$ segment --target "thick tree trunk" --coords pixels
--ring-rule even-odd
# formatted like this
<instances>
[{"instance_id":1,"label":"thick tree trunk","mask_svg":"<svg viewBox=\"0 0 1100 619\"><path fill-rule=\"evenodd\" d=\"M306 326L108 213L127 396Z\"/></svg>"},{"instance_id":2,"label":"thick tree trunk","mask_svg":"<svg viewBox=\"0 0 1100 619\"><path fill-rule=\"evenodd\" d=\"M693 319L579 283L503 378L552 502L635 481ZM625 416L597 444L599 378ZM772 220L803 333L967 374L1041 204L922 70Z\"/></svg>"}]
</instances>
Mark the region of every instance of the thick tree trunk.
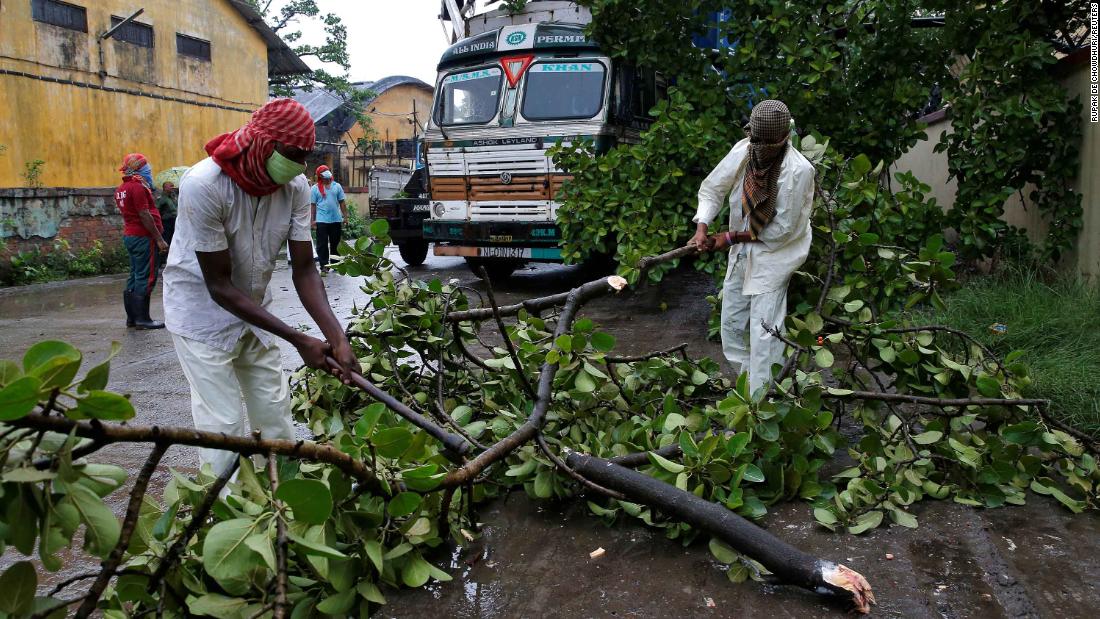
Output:
<instances>
[{"instance_id":1,"label":"thick tree trunk","mask_svg":"<svg viewBox=\"0 0 1100 619\"><path fill-rule=\"evenodd\" d=\"M786 543L722 506L705 500L661 481L600 458L574 453L567 456L566 463L581 475L603 486L621 493L631 500L649 505L676 519L713 534L736 550L757 561L783 581L823 594L839 596L850 601L858 612L869 613L875 598L865 578L847 567L811 556Z\"/></svg>"}]
</instances>

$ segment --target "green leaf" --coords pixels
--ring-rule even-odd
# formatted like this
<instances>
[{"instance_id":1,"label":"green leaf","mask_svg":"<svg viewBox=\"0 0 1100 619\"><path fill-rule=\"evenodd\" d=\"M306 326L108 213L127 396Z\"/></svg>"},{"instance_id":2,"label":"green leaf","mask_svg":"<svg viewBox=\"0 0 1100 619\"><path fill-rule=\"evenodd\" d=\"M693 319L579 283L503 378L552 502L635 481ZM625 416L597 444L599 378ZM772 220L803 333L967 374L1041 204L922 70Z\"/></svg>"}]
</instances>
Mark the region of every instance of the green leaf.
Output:
<instances>
[{"instance_id":1,"label":"green leaf","mask_svg":"<svg viewBox=\"0 0 1100 619\"><path fill-rule=\"evenodd\" d=\"M0 360L0 388L14 381L24 374L19 365L9 360Z\"/></svg>"},{"instance_id":2,"label":"green leaf","mask_svg":"<svg viewBox=\"0 0 1100 619\"><path fill-rule=\"evenodd\" d=\"M17 468L11 469L3 473L2 478L4 482L19 483L37 483L57 477L57 473L49 470L39 470L32 467L25 466Z\"/></svg>"},{"instance_id":3,"label":"green leaf","mask_svg":"<svg viewBox=\"0 0 1100 619\"><path fill-rule=\"evenodd\" d=\"M111 510L95 492L80 484L70 484L68 497L78 512L81 520L86 524L85 541L85 548L92 554L98 557L105 558L115 546L119 538L121 525Z\"/></svg>"},{"instance_id":4,"label":"green leaf","mask_svg":"<svg viewBox=\"0 0 1100 619\"><path fill-rule=\"evenodd\" d=\"M394 427L377 431L371 438L371 443L375 445L378 454L384 457L391 458L398 458L407 450L412 443L413 437L411 433L406 429L402 427Z\"/></svg>"},{"instance_id":5,"label":"green leaf","mask_svg":"<svg viewBox=\"0 0 1100 619\"><path fill-rule=\"evenodd\" d=\"M255 533L256 521L250 518L239 518L219 522L210 528L204 540L202 554L202 564L206 573L225 588L228 593L242 593L247 590L250 574L262 565L262 558L245 543L246 539Z\"/></svg>"},{"instance_id":6,"label":"green leaf","mask_svg":"<svg viewBox=\"0 0 1100 619\"><path fill-rule=\"evenodd\" d=\"M311 524L323 524L327 521L333 510L333 501L332 494L327 485L320 481L311 479L290 479L280 484L275 494L275 498L285 502L293 512L294 519Z\"/></svg>"},{"instance_id":7,"label":"green leaf","mask_svg":"<svg viewBox=\"0 0 1100 619\"><path fill-rule=\"evenodd\" d=\"M292 533L288 533L289 540L300 547L307 555L312 555L336 559L346 559L347 555L335 549L323 544L307 540Z\"/></svg>"},{"instance_id":8,"label":"green leaf","mask_svg":"<svg viewBox=\"0 0 1100 619\"><path fill-rule=\"evenodd\" d=\"M123 396L112 392L93 390L80 398L76 407L70 412L70 416L77 419L95 419L107 421L123 421L131 419L135 416L135 410L130 400Z\"/></svg>"},{"instance_id":9,"label":"green leaf","mask_svg":"<svg viewBox=\"0 0 1100 619\"><path fill-rule=\"evenodd\" d=\"M317 610L327 615L345 616L354 604L357 592L354 588L350 588L345 591L330 596L321 601L316 607ZM386 220L378 220L384 224Z\"/></svg>"},{"instance_id":10,"label":"green leaf","mask_svg":"<svg viewBox=\"0 0 1100 619\"><path fill-rule=\"evenodd\" d=\"M381 591L375 583L365 580L361 580L356 587L356 591L365 599L376 604L385 605L387 602Z\"/></svg>"},{"instance_id":11,"label":"green leaf","mask_svg":"<svg viewBox=\"0 0 1100 619\"><path fill-rule=\"evenodd\" d=\"M649 451L647 455L651 463L671 473L677 474L683 472L686 468L681 464L675 463L663 457L655 452Z\"/></svg>"},{"instance_id":12,"label":"green leaf","mask_svg":"<svg viewBox=\"0 0 1100 619\"><path fill-rule=\"evenodd\" d=\"M0 390L0 421L12 421L26 416L37 406L41 389L41 381L35 376L25 376L12 382Z\"/></svg>"},{"instance_id":13,"label":"green leaf","mask_svg":"<svg viewBox=\"0 0 1100 619\"><path fill-rule=\"evenodd\" d=\"M245 544L252 550L261 556L268 568L274 571L277 567L272 538L266 533L257 533L250 536L245 540Z\"/></svg>"},{"instance_id":14,"label":"green leaf","mask_svg":"<svg viewBox=\"0 0 1100 619\"><path fill-rule=\"evenodd\" d=\"M687 423L687 421L683 415L679 413L669 413L666 417L663 428L666 433L670 433L679 428L684 427Z\"/></svg>"},{"instance_id":15,"label":"green leaf","mask_svg":"<svg viewBox=\"0 0 1100 619\"><path fill-rule=\"evenodd\" d=\"M891 510L890 514L893 521L899 525L908 528L918 528L918 522L915 516L903 510L898 509L896 510Z\"/></svg>"},{"instance_id":16,"label":"green leaf","mask_svg":"<svg viewBox=\"0 0 1100 619\"><path fill-rule=\"evenodd\" d=\"M758 483L765 480L765 476L762 470L756 464L749 463L746 467L743 477L744 480L753 483Z\"/></svg>"},{"instance_id":17,"label":"green leaf","mask_svg":"<svg viewBox=\"0 0 1100 619\"><path fill-rule=\"evenodd\" d=\"M990 398L996 398L1001 397L1001 383L994 378L987 375L985 375L978 377L976 384L979 392L984 396Z\"/></svg>"},{"instance_id":18,"label":"green leaf","mask_svg":"<svg viewBox=\"0 0 1100 619\"><path fill-rule=\"evenodd\" d=\"M383 570L383 556L381 543L376 540L371 540L363 544L368 557L380 574Z\"/></svg>"},{"instance_id":19,"label":"green leaf","mask_svg":"<svg viewBox=\"0 0 1100 619\"><path fill-rule=\"evenodd\" d=\"M536 497L544 499L549 498L553 495L552 476L550 472L546 470L541 470L535 477L533 484L533 492Z\"/></svg>"},{"instance_id":20,"label":"green leaf","mask_svg":"<svg viewBox=\"0 0 1100 619\"><path fill-rule=\"evenodd\" d=\"M402 569L402 582L407 586L414 588L420 587L427 583L431 574L430 564L418 555L411 558L408 562Z\"/></svg>"},{"instance_id":21,"label":"green leaf","mask_svg":"<svg viewBox=\"0 0 1100 619\"><path fill-rule=\"evenodd\" d=\"M834 357L830 350L826 348L819 348L815 353L815 361L819 368L826 369L831 368L834 363Z\"/></svg>"},{"instance_id":22,"label":"green leaf","mask_svg":"<svg viewBox=\"0 0 1100 619\"><path fill-rule=\"evenodd\" d=\"M728 565L736 562L741 555L716 537L711 537L708 547L711 553L718 562Z\"/></svg>"},{"instance_id":23,"label":"green leaf","mask_svg":"<svg viewBox=\"0 0 1100 619\"><path fill-rule=\"evenodd\" d=\"M420 506L422 499L420 494L413 492L403 492L390 499L387 505L387 511L392 518L401 518L410 514L417 510Z\"/></svg>"},{"instance_id":24,"label":"green leaf","mask_svg":"<svg viewBox=\"0 0 1100 619\"><path fill-rule=\"evenodd\" d=\"M912 438L915 443L922 445L928 445L937 442L943 438L943 432L937 431L927 431L913 436Z\"/></svg>"},{"instance_id":25,"label":"green leaf","mask_svg":"<svg viewBox=\"0 0 1100 619\"><path fill-rule=\"evenodd\" d=\"M616 338L609 334L602 332L595 332L590 337L591 344L594 349L600 352L609 352L616 346Z\"/></svg>"},{"instance_id":26,"label":"green leaf","mask_svg":"<svg viewBox=\"0 0 1100 619\"><path fill-rule=\"evenodd\" d=\"M41 380L43 389L61 388L69 386L79 369L82 358L80 351L65 342L57 341L42 341L33 346L24 354L23 363L25 372L29 375L35 376Z\"/></svg>"},{"instance_id":27,"label":"green leaf","mask_svg":"<svg viewBox=\"0 0 1100 619\"><path fill-rule=\"evenodd\" d=\"M883 512L876 510L863 514L856 519L856 523L848 528L848 532L852 534L860 534L874 528L878 527L881 523L883 519Z\"/></svg>"},{"instance_id":28,"label":"green leaf","mask_svg":"<svg viewBox=\"0 0 1100 619\"><path fill-rule=\"evenodd\" d=\"M122 346L120 342L114 341L111 345L111 349L106 359L98 365L89 370L78 386L79 393L85 393L89 391L102 390L106 388L109 378L110 362L120 353Z\"/></svg>"},{"instance_id":29,"label":"green leaf","mask_svg":"<svg viewBox=\"0 0 1100 619\"><path fill-rule=\"evenodd\" d=\"M377 238L388 235L390 228L388 221L384 219L378 219L371 222L370 227L370 235Z\"/></svg>"},{"instance_id":30,"label":"green leaf","mask_svg":"<svg viewBox=\"0 0 1100 619\"><path fill-rule=\"evenodd\" d=\"M750 439L749 433L745 432L741 432L730 438L726 445L726 450L729 455L734 458L741 454L744 449L747 445Z\"/></svg>"},{"instance_id":31,"label":"green leaf","mask_svg":"<svg viewBox=\"0 0 1100 619\"><path fill-rule=\"evenodd\" d=\"M236 617L240 616L248 605L248 601L242 598L230 597L214 593L208 593L198 597L189 597L187 601L188 608L192 614L203 616L209 616L221 618Z\"/></svg>"},{"instance_id":32,"label":"green leaf","mask_svg":"<svg viewBox=\"0 0 1100 619\"><path fill-rule=\"evenodd\" d=\"M431 532L431 522L428 518L422 517L414 522L405 533L408 536L412 537L423 536Z\"/></svg>"},{"instance_id":33,"label":"green leaf","mask_svg":"<svg viewBox=\"0 0 1100 619\"><path fill-rule=\"evenodd\" d=\"M592 377L585 370L580 370L577 374L574 383L575 388L580 392L589 393L595 391L596 385Z\"/></svg>"},{"instance_id":34,"label":"green leaf","mask_svg":"<svg viewBox=\"0 0 1100 619\"><path fill-rule=\"evenodd\" d=\"M862 178L873 168L869 158L865 154L861 154L851 160L850 169L855 178Z\"/></svg>"},{"instance_id":35,"label":"green leaf","mask_svg":"<svg viewBox=\"0 0 1100 619\"><path fill-rule=\"evenodd\" d=\"M839 521L834 513L827 509L821 508L815 508L813 511L813 515L818 522L824 525L828 526L836 524Z\"/></svg>"},{"instance_id":36,"label":"green leaf","mask_svg":"<svg viewBox=\"0 0 1100 619\"><path fill-rule=\"evenodd\" d=\"M11 616L18 616L30 614L33 606L37 584L37 574L32 563L28 561L20 561L8 568L0 578L0 606L0 610Z\"/></svg>"}]
</instances>

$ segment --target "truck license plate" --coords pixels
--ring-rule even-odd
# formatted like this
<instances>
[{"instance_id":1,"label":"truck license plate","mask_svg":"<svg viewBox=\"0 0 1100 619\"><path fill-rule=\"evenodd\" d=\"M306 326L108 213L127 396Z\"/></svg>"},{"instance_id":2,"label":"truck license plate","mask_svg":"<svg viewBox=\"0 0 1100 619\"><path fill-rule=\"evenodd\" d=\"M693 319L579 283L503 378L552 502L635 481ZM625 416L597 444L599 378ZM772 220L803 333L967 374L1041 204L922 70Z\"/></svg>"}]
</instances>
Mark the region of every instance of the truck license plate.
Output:
<instances>
[{"instance_id":1,"label":"truck license plate","mask_svg":"<svg viewBox=\"0 0 1100 619\"><path fill-rule=\"evenodd\" d=\"M524 248L504 247L484 247L479 249L479 255L482 257L509 258L523 258L530 257L529 251Z\"/></svg>"}]
</instances>

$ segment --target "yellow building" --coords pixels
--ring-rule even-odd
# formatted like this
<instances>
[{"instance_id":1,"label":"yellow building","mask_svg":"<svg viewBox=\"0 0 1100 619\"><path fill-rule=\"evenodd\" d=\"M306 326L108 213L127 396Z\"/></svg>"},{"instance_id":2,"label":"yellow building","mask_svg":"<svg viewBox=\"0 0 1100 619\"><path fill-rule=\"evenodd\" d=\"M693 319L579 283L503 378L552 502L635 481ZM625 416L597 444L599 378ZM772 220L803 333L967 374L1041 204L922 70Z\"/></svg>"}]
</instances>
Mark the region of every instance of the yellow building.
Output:
<instances>
[{"instance_id":1,"label":"yellow building","mask_svg":"<svg viewBox=\"0 0 1100 619\"><path fill-rule=\"evenodd\" d=\"M307 108L317 123L318 146L310 165L322 163L332 168L340 182L353 189L366 186L369 169L374 166L411 164L415 156L414 141L422 135L431 111L434 90L429 84L410 76L391 76L372 82L355 82L354 87L371 94L363 105L363 112L370 120L369 127L362 127L348 111L342 99L336 95L320 89L299 93L294 97Z\"/></svg>"},{"instance_id":2,"label":"yellow building","mask_svg":"<svg viewBox=\"0 0 1100 619\"><path fill-rule=\"evenodd\" d=\"M38 184L47 187L100 187L118 184L117 169L123 156L130 152L144 152L155 171L192 164L206 156L202 146L212 137L238 127L268 98L268 76L307 73L309 69L263 21L247 2L237 0L3 0L0 7L0 187L28 187L27 166L38 171ZM105 40L102 35L141 7L145 11Z\"/></svg>"}]
</instances>

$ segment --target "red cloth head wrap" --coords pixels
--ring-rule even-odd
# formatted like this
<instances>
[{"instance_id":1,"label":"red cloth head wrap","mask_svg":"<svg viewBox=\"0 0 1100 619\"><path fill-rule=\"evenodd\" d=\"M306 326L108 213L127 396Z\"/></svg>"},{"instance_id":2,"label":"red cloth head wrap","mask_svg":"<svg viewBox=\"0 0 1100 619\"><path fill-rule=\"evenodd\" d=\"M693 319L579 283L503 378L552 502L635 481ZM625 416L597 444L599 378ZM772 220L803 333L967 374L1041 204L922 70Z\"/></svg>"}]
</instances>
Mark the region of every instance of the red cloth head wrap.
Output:
<instances>
[{"instance_id":1,"label":"red cloth head wrap","mask_svg":"<svg viewBox=\"0 0 1100 619\"><path fill-rule=\"evenodd\" d=\"M317 186L323 199L326 195L326 181L322 178L322 174L331 170L325 165L320 165L316 170L316 174Z\"/></svg>"},{"instance_id":2,"label":"red cloth head wrap","mask_svg":"<svg viewBox=\"0 0 1100 619\"><path fill-rule=\"evenodd\" d=\"M148 163L146 157L140 153L130 153L125 156L119 170L127 176L135 174Z\"/></svg>"},{"instance_id":3,"label":"red cloth head wrap","mask_svg":"<svg viewBox=\"0 0 1100 619\"><path fill-rule=\"evenodd\" d=\"M309 151L313 149L315 141L315 125L307 110L295 100L283 98L272 100L255 112L248 123L236 131L218 136L206 144L206 151L225 173L250 195L263 196L272 194L281 187L272 181L266 170L266 162L274 150L276 142Z\"/></svg>"}]
</instances>

